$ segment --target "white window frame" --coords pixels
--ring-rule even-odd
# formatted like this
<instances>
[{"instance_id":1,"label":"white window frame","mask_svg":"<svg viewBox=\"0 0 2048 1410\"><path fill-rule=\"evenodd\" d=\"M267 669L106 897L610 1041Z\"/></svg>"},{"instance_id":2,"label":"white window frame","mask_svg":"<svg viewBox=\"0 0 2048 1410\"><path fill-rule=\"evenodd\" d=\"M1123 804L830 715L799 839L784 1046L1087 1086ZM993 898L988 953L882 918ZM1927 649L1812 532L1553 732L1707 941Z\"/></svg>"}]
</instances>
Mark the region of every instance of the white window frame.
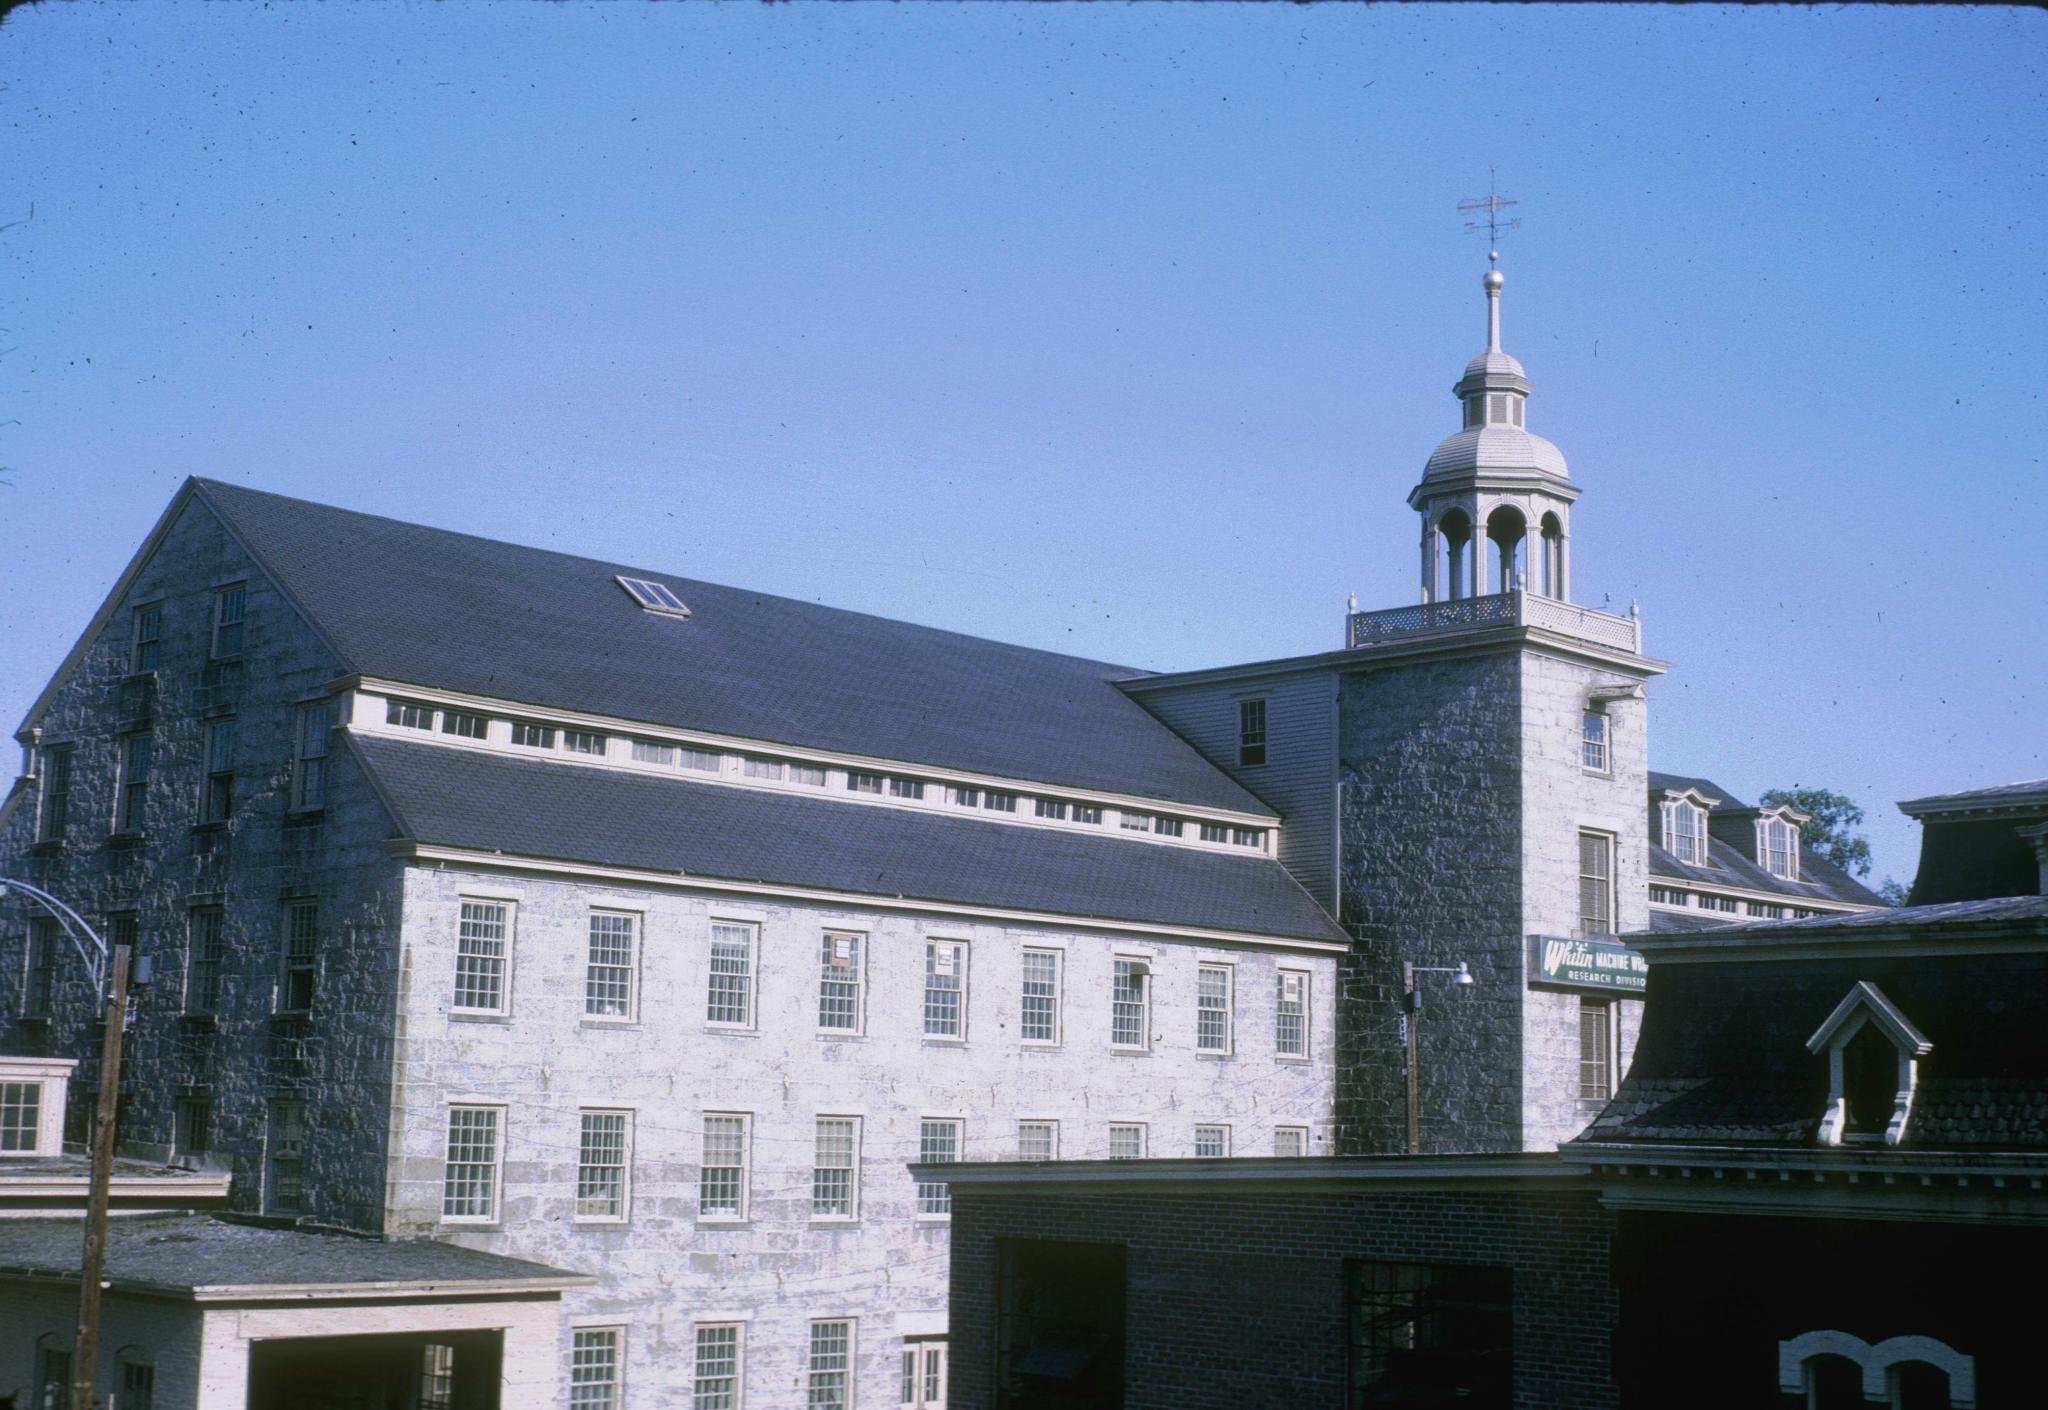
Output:
<instances>
[{"instance_id":1,"label":"white window frame","mask_svg":"<svg viewBox=\"0 0 2048 1410\"><path fill-rule=\"evenodd\" d=\"M566 1379L567 1405L570 1410L621 1410L625 1402L627 1343L627 1327L620 1323L573 1324L570 1330L570 1363ZM585 1349L580 1343L586 1338L603 1338L608 1350L609 1376L603 1381L577 1381L578 1356ZM579 1393L594 1388L603 1391L602 1398Z\"/></svg>"},{"instance_id":2,"label":"white window frame","mask_svg":"<svg viewBox=\"0 0 2048 1410\"><path fill-rule=\"evenodd\" d=\"M814 1120L814 1154L810 1222L822 1224L846 1224L858 1222L861 1216L861 1172L863 1119L857 1115L821 1113ZM846 1209L842 1212L820 1212L820 1177L826 1170L845 1170L847 1180ZM850 1150L846 1167L822 1165L827 1122L843 1124L849 1128Z\"/></svg>"},{"instance_id":3,"label":"white window frame","mask_svg":"<svg viewBox=\"0 0 2048 1410\"><path fill-rule=\"evenodd\" d=\"M1111 1122L1108 1127L1108 1160L1142 1160L1148 1157L1148 1122ZM1119 1134L1136 1133L1136 1154L1119 1155L1115 1152Z\"/></svg>"},{"instance_id":4,"label":"white window frame","mask_svg":"<svg viewBox=\"0 0 2048 1410\"><path fill-rule=\"evenodd\" d=\"M1772 876L1795 882L1801 880L1801 835L1799 825L1782 815L1769 815L1756 819L1757 863ZM1786 868L1782 870L1773 864L1772 855L1776 849L1771 845L1779 828L1784 830Z\"/></svg>"},{"instance_id":5,"label":"white window frame","mask_svg":"<svg viewBox=\"0 0 2048 1410\"><path fill-rule=\"evenodd\" d=\"M1130 1053L1150 1052L1152 984L1152 957L1144 955L1120 954L1113 957L1112 966L1110 1045L1112 1051ZM1128 978L1137 979L1137 1008L1138 1042L1120 1042L1117 1037L1121 1012L1133 1006L1131 1000L1118 997L1119 987Z\"/></svg>"},{"instance_id":6,"label":"white window frame","mask_svg":"<svg viewBox=\"0 0 2048 1410\"><path fill-rule=\"evenodd\" d=\"M1041 947L1025 947L1021 953L1024 958L1020 965L1019 991L1020 1009L1019 1041L1022 1046L1051 1049L1060 1047L1063 1040L1063 988L1065 952L1059 948ZM1042 995L1026 995L1023 988L1029 981L1029 962L1034 956L1051 960L1051 1037L1032 1037L1027 1035L1028 1020L1023 1004L1027 998L1046 998Z\"/></svg>"},{"instance_id":7,"label":"white window frame","mask_svg":"<svg viewBox=\"0 0 2048 1410\"><path fill-rule=\"evenodd\" d=\"M1309 1128L1301 1125L1283 1125L1274 1128L1274 1153L1275 1157L1292 1158L1305 1157L1309 1152ZM1294 1137L1298 1147L1294 1157L1284 1157L1281 1148L1283 1137Z\"/></svg>"},{"instance_id":8,"label":"white window frame","mask_svg":"<svg viewBox=\"0 0 2048 1410\"><path fill-rule=\"evenodd\" d=\"M616 574L615 580L643 610L654 614L688 618L692 613L668 585L657 580Z\"/></svg>"},{"instance_id":9,"label":"white window frame","mask_svg":"<svg viewBox=\"0 0 2048 1410\"><path fill-rule=\"evenodd\" d=\"M1605 709L1588 706L1582 708L1579 735L1580 766L1587 772L1603 776L1611 775L1613 760L1612 740L1613 730L1612 717ZM1588 731L1594 720L1599 722L1598 738Z\"/></svg>"},{"instance_id":10,"label":"white window frame","mask_svg":"<svg viewBox=\"0 0 2048 1410\"><path fill-rule=\"evenodd\" d=\"M222 585L215 589L209 644L209 660L239 659L246 654L248 583L244 581ZM223 631L229 627L237 628L234 647L228 651L222 651ZM231 619L227 613L231 601L235 606L235 614Z\"/></svg>"},{"instance_id":11,"label":"white window frame","mask_svg":"<svg viewBox=\"0 0 2048 1410\"><path fill-rule=\"evenodd\" d=\"M502 1213L502 1189L506 1150L508 1108L501 1104L454 1101L446 1105L447 1119L444 1125L442 1191L440 1222L446 1225L493 1226L500 1222ZM487 1211L481 1213L450 1213L449 1167L458 1164L467 1166L488 1165ZM490 1115L492 1136L489 1162L452 1160L457 1115Z\"/></svg>"},{"instance_id":12,"label":"white window frame","mask_svg":"<svg viewBox=\"0 0 2048 1410\"><path fill-rule=\"evenodd\" d=\"M1268 700L1266 696L1238 700L1238 767L1264 767L1269 761ZM1257 758L1249 757L1255 750Z\"/></svg>"},{"instance_id":13,"label":"white window frame","mask_svg":"<svg viewBox=\"0 0 2048 1410\"><path fill-rule=\"evenodd\" d=\"M630 1222L633 1183L634 1113L631 1109L610 1107L590 1107L579 1109L577 1181L574 1222L580 1225L623 1225ZM617 1118L620 1124L620 1145L616 1169L618 1182L617 1208L613 1213L585 1212L584 1172L589 1169L612 1170L610 1165L593 1165L586 1159L590 1152L588 1123L592 1117Z\"/></svg>"},{"instance_id":14,"label":"white window frame","mask_svg":"<svg viewBox=\"0 0 2048 1410\"><path fill-rule=\"evenodd\" d=\"M857 1320L851 1316L812 1319L806 1343L805 1404L818 1410L850 1410L854 1403L857 1375ZM840 1365L821 1367L819 1363L819 1330L828 1327L844 1327L845 1342ZM821 1377L827 1378L838 1376L838 1395L832 1399L820 1399Z\"/></svg>"},{"instance_id":15,"label":"white window frame","mask_svg":"<svg viewBox=\"0 0 2048 1410\"><path fill-rule=\"evenodd\" d=\"M902 1378L905 1384L899 1410L946 1410L950 1373L948 1340L943 1337L905 1337L902 1352Z\"/></svg>"},{"instance_id":16,"label":"white window frame","mask_svg":"<svg viewBox=\"0 0 2048 1410\"><path fill-rule=\"evenodd\" d=\"M266 1214L297 1215L305 1213L304 1150L308 1127L306 1110L307 1102L301 1098L270 1098L265 1102L261 1209ZM297 1164L298 1198L288 1206L279 1195L279 1165L289 1159ZM297 1155L286 1156L282 1151L285 1121L281 1119L287 1111L295 1113L297 1129Z\"/></svg>"},{"instance_id":17,"label":"white window frame","mask_svg":"<svg viewBox=\"0 0 2048 1410\"><path fill-rule=\"evenodd\" d=\"M924 1041L932 1043L957 1044L966 1042L968 1034L969 944L962 940L927 937L921 1020ZM934 994L951 994L955 1003L952 1032L934 1032L931 1027L933 1019L932 1003ZM953 973L949 977L938 973L942 955L950 956ZM954 982L951 990L935 987L937 979L950 977Z\"/></svg>"},{"instance_id":18,"label":"white window frame","mask_svg":"<svg viewBox=\"0 0 2048 1410\"><path fill-rule=\"evenodd\" d=\"M1234 1055L1235 1020L1234 1005L1235 965L1218 962L1201 962L1197 968L1196 1052L1199 1056L1228 1057ZM1210 1001L1213 996L1204 992L1205 983L1218 976L1221 980L1221 1006L1215 1006ZM1205 1029L1204 1018L1220 1013L1220 1041L1212 1043L1211 1036Z\"/></svg>"},{"instance_id":19,"label":"white window frame","mask_svg":"<svg viewBox=\"0 0 2048 1410\"><path fill-rule=\"evenodd\" d=\"M1313 1048L1311 1023L1313 1012L1312 973L1306 970L1283 967L1277 970L1275 984L1275 1023L1274 1038L1276 1058L1283 1061L1300 1062L1310 1060ZM1300 1039L1299 1050L1287 1048L1283 1022L1292 1016L1287 1009L1287 991L1291 980L1298 994Z\"/></svg>"},{"instance_id":20,"label":"white window frame","mask_svg":"<svg viewBox=\"0 0 2048 1410\"><path fill-rule=\"evenodd\" d=\"M1196 1125L1194 1133L1194 1157L1202 1159L1228 1159L1231 1154L1231 1128L1228 1124L1204 1123ZM1219 1141L1220 1149L1206 1155L1201 1148L1206 1136Z\"/></svg>"},{"instance_id":21,"label":"white window frame","mask_svg":"<svg viewBox=\"0 0 2048 1410\"><path fill-rule=\"evenodd\" d=\"M1604 1105L1613 1098L1618 1086L1619 1064L1619 1008L1617 1000L1591 995L1581 995L1579 1003L1579 1070L1574 1090L1578 1101L1588 1105ZM1600 1011L1597 1038L1601 1048L1597 1057L1590 1055L1587 1026L1589 1015L1596 1010ZM1587 1076L1596 1063L1601 1081L1601 1091L1589 1093Z\"/></svg>"},{"instance_id":22,"label":"white window frame","mask_svg":"<svg viewBox=\"0 0 2048 1410\"><path fill-rule=\"evenodd\" d=\"M297 811L317 810L325 807L334 705L326 699L298 704L295 714L294 765L292 788L292 810Z\"/></svg>"},{"instance_id":23,"label":"white window frame","mask_svg":"<svg viewBox=\"0 0 2048 1410\"><path fill-rule=\"evenodd\" d=\"M1050 1118L1024 1118L1018 1122L1018 1160L1059 1160L1059 1120ZM1025 1128L1043 1128L1047 1138L1047 1153L1041 1156L1026 1153L1024 1136Z\"/></svg>"},{"instance_id":24,"label":"white window frame","mask_svg":"<svg viewBox=\"0 0 2048 1410\"><path fill-rule=\"evenodd\" d=\"M1579 828L1577 832L1579 843L1579 887L1577 921L1578 938L1609 938L1616 934L1618 891L1617 838L1614 833L1590 828ZM1587 929L1586 901L1586 882L1597 879L1603 881L1606 929L1596 931ZM1598 840L1603 845L1606 868L1606 876L1597 878L1585 868L1585 844L1588 839Z\"/></svg>"},{"instance_id":25,"label":"white window frame","mask_svg":"<svg viewBox=\"0 0 2048 1410\"><path fill-rule=\"evenodd\" d=\"M706 1410L740 1410L744 1405L746 1350L746 1323L737 1321L706 1321L693 1324L693 1355L691 1381L691 1406ZM730 1333L732 1360L729 1375L706 1375L705 1345L703 1339L706 1332ZM723 1405L707 1399L706 1380L717 1382L729 1382L729 1389L714 1389L708 1394L722 1397Z\"/></svg>"},{"instance_id":26,"label":"white window frame","mask_svg":"<svg viewBox=\"0 0 2048 1410\"><path fill-rule=\"evenodd\" d=\"M919 1161L957 1163L964 1157L964 1120L958 1117L920 1116L919 1121ZM916 1193L916 1217L919 1222L943 1222L951 1219L950 1183L944 1181L919 1178L914 1181ZM952 1152L949 1158L933 1154L935 1132L950 1127Z\"/></svg>"},{"instance_id":27,"label":"white window frame","mask_svg":"<svg viewBox=\"0 0 2048 1410\"><path fill-rule=\"evenodd\" d=\"M710 922L710 933L707 951L707 975L705 1019L707 1028L730 1031L754 1031L759 1009L758 980L761 926L758 922L713 916ZM738 1020L712 1017L718 993L713 984L718 978L716 949L721 942L720 930L744 932L746 969L741 977L744 1015Z\"/></svg>"},{"instance_id":28,"label":"white window frame","mask_svg":"<svg viewBox=\"0 0 2048 1410\"><path fill-rule=\"evenodd\" d=\"M705 1111L700 1129L700 1152L697 1219L700 1224L744 1224L750 1219L752 1113L725 1111ZM736 1209L708 1211L704 1208L705 1172L710 1169L738 1169ZM708 1164L711 1135L710 1123L714 1120L735 1120L739 1122L739 1166L726 1165L712 1166Z\"/></svg>"},{"instance_id":29,"label":"white window frame","mask_svg":"<svg viewBox=\"0 0 2048 1410\"><path fill-rule=\"evenodd\" d=\"M137 675L157 671L160 662L163 637L163 601L158 601L136 605L131 611L129 674ZM145 664L143 659L145 647L151 648L151 659ZM154 627L148 636L143 635L145 626Z\"/></svg>"},{"instance_id":30,"label":"white window frame","mask_svg":"<svg viewBox=\"0 0 2048 1410\"><path fill-rule=\"evenodd\" d=\"M818 997L816 1014L817 1032L823 1036L860 1037L864 1032L868 934L859 930L826 928L820 932ZM845 1024L827 1022L828 1002L836 1010L848 997L842 994L828 994L828 985L844 988L850 985L851 1015ZM845 965L840 965L843 950Z\"/></svg>"},{"instance_id":31,"label":"white window frame","mask_svg":"<svg viewBox=\"0 0 2048 1410\"><path fill-rule=\"evenodd\" d=\"M1665 850L1682 863L1690 865L1706 865L1708 849L1708 815L1705 809L1687 799L1665 800L1661 806L1661 842ZM1694 825L1689 835L1681 825L1681 818L1689 818Z\"/></svg>"},{"instance_id":32,"label":"white window frame","mask_svg":"<svg viewBox=\"0 0 2048 1410\"><path fill-rule=\"evenodd\" d=\"M638 1002L644 917L641 913L594 906L589 913L585 961L585 989L582 1021L594 1025L630 1025L638 1022ZM600 921L622 921L626 923L626 961L622 966L609 959L602 963L597 960L598 930ZM598 982L599 970L608 973L623 970L625 993L622 1013L593 1008L593 985Z\"/></svg>"},{"instance_id":33,"label":"white window frame","mask_svg":"<svg viewBox=\"0 0 2048 1410\"><path fill-rule=\"evenodd\" d=\"M483 896L459 896L457 908L456 974L450 993L450 1014L467 1018L508 1018L511 1012L513 957L517 923L517 903L509 899ZM463 946L465 941L464 928L471 920L464 912L470 907L496 907L503 911L502 953L496 956L498 991L496 1007L475 1006L463 1004L462 974L465 959L486 962L495 958L486 954L465 952Z\"/></svg>"}]
</instances>

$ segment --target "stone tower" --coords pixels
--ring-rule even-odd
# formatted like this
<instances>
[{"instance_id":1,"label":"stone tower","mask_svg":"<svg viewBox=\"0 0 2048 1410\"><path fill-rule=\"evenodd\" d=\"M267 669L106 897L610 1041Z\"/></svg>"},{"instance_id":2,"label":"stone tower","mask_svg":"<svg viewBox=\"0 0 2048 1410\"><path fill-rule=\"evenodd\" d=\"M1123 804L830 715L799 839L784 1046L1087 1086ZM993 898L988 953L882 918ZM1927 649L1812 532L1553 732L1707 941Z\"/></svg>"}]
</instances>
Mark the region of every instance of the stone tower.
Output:
<instances>
[{"instance_id":1,"label":"stone tower","mask_svg":"<svg viewBox=\"0 0 2048 1410\"><path fill-rule=\"evenodd\" d=\"M1665 667L1641 654L1640 622L1571 603L1570 516L1579 493L1556 446L1525 429L1531 382L1500 342L1501 272L1486 273L1487 343L1454 386L1463 425L1436 448L1407 501L1422 517L1420 605L1351 615L1337 679L1336 754L1341 918L1358 940L1343 1000L1338 1119L1342 1147L1355 1152L1398 1152L1408 1141L1404 965L1420 967L1416 1121L1422 1151L1547 1149L1575 1133L1616 1082L1632 1047L1640 1003L1542 975L1543 942L1588 940L1647 927L1646 681ZM1447 972L1466 965L1470 985Z\"/></svg>"}]
</instances>

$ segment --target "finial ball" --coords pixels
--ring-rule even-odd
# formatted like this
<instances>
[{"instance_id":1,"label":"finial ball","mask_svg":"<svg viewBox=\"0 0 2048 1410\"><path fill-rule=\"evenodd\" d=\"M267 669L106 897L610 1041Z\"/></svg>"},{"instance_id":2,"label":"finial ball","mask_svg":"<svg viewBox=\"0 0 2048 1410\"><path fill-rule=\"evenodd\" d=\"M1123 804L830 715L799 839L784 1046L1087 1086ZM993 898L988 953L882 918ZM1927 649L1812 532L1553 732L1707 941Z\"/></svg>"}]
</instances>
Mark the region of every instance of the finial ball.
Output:
<instances>
[{"instance_id":1,"label":"finial ball","mask_svg":"<svg viewBox=\"0 0 2048 1410\"><path fill-rule=\"evenodd\" d=\"M1490 269L1483 278L1484 287L1490 292L1497 292L1504 286L1504 276L1498 269Z\"/></svg>"}]
</instances>

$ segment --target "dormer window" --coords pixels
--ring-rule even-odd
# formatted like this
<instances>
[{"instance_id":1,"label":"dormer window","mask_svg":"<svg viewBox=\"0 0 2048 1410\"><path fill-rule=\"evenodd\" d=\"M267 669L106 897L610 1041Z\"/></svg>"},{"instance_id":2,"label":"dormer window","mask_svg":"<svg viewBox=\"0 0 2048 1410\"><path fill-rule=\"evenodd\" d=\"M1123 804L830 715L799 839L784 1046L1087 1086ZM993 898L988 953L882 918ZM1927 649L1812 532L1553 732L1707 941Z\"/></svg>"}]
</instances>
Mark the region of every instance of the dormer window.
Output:
<instances>
[{"instance_id":1,"label":"dormer window","mask_svg":"<svg viewBox=\"0 0 2048 1410\"><path fill-rule=\"evenodd\" d=\"M656 581L619 575L616 579L620 586L629 593L644 610L655 613L686 618L691 615L689 610L666 584Z\"/></svg>"},{"instance_id":2,"label":"dormer window","mask_svg":"<svg viewBox=\"0 0 2048 1410\"><path fill-rule=\"evenodd\" d=\"M1874 984L1861 980L1843 999L1806 1044L1813 1054L1827 1053L1829 1065L1829 1099L1816 1138L1823 1145L1866 1143L1896 1146L1902 1140L1916 1089L1918 1060L1931 1051L1932 1044Z\"/></svg>"},{"instance_id":3,"label":"dormer window","mask_svg":"<svg viewBox=\"0 0 2048 1410\"><path fill-rule=\"evenodd\" d=\"M1787 813L1760 817L1757 823L1757 862L1776 877L1796 881L1800 879L1799 856L1800 836L1797 822L1790 820L1798 815Z\"/></svg>"},{"instance_id":4,"label":"dormer window","mask_svg":"<svg viewBox=\"0 0 2048 1410\"><path fill-rule=\"evenodd\" d=\"M1688 800L1680 799L1663 802L1662 807L1663 848L1681 862L1693 865L1705 864L1706 858L1706 811Z\"/></svg>"}]
</instances>

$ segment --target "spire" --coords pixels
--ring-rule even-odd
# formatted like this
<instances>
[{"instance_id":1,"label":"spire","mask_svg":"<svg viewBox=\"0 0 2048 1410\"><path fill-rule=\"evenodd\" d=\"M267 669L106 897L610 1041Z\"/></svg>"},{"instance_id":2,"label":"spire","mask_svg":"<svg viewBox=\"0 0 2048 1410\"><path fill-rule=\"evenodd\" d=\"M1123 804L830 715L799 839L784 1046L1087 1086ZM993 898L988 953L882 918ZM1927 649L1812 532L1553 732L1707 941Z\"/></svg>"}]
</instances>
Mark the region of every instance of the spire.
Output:
<instances>
[{"instance_id":1,"label":"spire","mask_svg":"<svg viewBox=\"0 0 2048 1410\"><path fill-rule=\"evenodd\" d=\"M1489 251L1489 268L1483 280L1488 300L1488 331L1487 352L1492 353L1501 353L1500 332L1500 292L1505 279L1496 266L1499 256L1498 249Z\"/></svg>"}]
</instances>

